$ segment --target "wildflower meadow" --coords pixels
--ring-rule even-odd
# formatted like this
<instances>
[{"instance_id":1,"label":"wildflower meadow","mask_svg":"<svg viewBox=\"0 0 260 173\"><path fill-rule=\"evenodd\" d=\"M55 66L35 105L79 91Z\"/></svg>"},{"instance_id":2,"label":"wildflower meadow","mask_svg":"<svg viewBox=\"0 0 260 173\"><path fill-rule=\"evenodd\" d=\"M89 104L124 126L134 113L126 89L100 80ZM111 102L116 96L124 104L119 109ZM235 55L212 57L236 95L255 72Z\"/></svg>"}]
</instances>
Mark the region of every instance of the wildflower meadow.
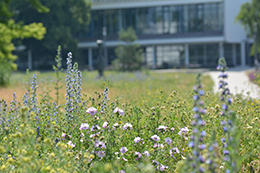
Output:
<instances>
[{"instance_id":1,"label":"wildflower meadow","mask_svg":"<svg viewBox=\"0 0 260 173\"><path fill-rule=\"evenodd\" d=\"M125 173L138 172L142 173L163 172L189 173L206 172L216 173L221 172L229 173L244 172L260 172L260 141L259 137L260 121L260 101L233 95L228 88L228 84L225 80L228 76L227 67L224 58L219 60L219 94L214 94L212 90L213 84L209 76L190 73L174 73L160 74L151 72L127 73L107 73L105 80L95 78L93 73L79 71L77 63L73 63L73 58L70 52L67 59L67 68L62 71L59 54L56 59L55 73L39 74L17 74L16 79L26 79L25 92L20 99L15 92L11 101L0 100L0 172L18 172L25 173L46 172L57 173L88 172L99 173L104 172Z\"/></svg>"}]
</instances>

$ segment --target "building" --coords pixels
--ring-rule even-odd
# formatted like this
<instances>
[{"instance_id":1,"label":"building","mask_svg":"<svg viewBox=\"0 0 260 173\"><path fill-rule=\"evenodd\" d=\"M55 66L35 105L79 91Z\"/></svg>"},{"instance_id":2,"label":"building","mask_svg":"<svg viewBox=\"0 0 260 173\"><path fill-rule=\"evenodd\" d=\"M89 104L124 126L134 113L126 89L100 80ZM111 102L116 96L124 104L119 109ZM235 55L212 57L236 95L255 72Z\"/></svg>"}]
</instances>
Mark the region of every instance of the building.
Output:
<instances>
[{"instance_id":1,"label":"building","mask_svg":"<svg viewBox=\"0 0 260 173\"><path fill-rule=\"evenodd\" d=\"M92 69L95 64L97 55L97 50L96 39L105 39L107 62L109 65L115 57L114 51L115 47L123 43L118 40L118 34L120 30L130 27L134 28L138 37L137 43L141 45L145 54L145 62L149 68L192 67L215 67L219 57L225 57L229 66L243 66L250 63L246 33L243 28L235 19L240 10L240 6L249 0L93 0L91 16L92 14L88 35L79 42L79 47L82 51L88 65Z\"/></svg>"}]
</instances>

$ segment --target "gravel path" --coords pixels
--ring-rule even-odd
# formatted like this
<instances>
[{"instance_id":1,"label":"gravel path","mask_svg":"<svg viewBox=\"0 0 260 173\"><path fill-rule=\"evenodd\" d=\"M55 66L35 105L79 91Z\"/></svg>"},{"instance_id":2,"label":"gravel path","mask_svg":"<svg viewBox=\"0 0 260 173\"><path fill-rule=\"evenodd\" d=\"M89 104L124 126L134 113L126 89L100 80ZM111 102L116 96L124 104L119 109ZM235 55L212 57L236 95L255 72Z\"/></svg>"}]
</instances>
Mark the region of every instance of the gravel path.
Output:
<instances>
[{"instance_id":1,"label":"gravel path","mask_svg":"<svg viewBox=\"0 0 260 173\"><path fill-rule=\"evenodd\" d=\"M237 68L235 69L231 69L227 72L228 74L228 78L227 80L229 88L232 94L241 94L245 97L249 97L248 96L255 99L260 99L260 89L257 85L250 82L248 77L246 73L249 69L245 68L241 69ZM213 80L215 84L214 88L214 92L218 92L218 83L219 79L218 78L219 72L215 71L211 71L213 72L207 72L211 77Z\"/></svg>"}]
</instances>

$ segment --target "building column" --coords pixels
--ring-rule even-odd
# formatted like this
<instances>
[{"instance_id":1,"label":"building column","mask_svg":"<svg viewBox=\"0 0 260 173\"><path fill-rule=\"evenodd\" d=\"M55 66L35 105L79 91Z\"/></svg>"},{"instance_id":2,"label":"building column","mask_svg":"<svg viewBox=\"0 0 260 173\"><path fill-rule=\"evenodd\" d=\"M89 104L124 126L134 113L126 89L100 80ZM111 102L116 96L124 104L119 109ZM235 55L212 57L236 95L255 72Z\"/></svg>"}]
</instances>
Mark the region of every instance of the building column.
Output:
<instances>
[{"instance_id":1,"label":"building column","mask_svg":"<svg viewBox=\"0 0 260 173\"><path fill-rule=\"evenodd\" d=\"M157 66L157 47L155 46L153 46L153 68L155 69Z\"/></svg>"},{"instance_id":2,"label":"building column","mask_svg":"<svg viewBox=\"0 0 260 173\"><path fill-rule=\"evenodd\" d=\"M242 41L241 44L241 66L245 66L246 64L246 51L245 48L246 50L245 41Z\"/></svg>"},{"instance_id":3,"label":"building column","mask_svg":"<svg viewBox=\"0 0 260 173\"><path fill-rule=\"evenodd\" d=\"M237 58L236 49L236 44L233 44L232 47L232 62L235 67L237 65L236 56Z\"/></svg>"},{"instance_id":4,"label":"building column","mask_svg":"<svg viewBox=\"0 0 260 173\"><path fill-rule=\"evenodd\" d=\"M118 28L119 26L119 31L123 30L123 25L122 21L123 23L122 16L122 11L123 10L119 9L119 17L118 15L119 19L118 26L119 24Z\"/></svg>"},{"instance_id":5,"label":"building column","mask_svg":"<svg viewBox=\"0 0 260 173\"><path fill-rule=\"evenodd\" d=\"M92 52L92 48L88 48L88 62L89 70L93 70L93 59Z\"/></svg>"},{"instance_id":6,"label":"building column","mask_svg":"<svg viewBox=\"0 0 260 173\"><path fill-rule=\"evenodd\" d=\"M224 51L223 42L220 42L219 45L219 58L223 58L224 56Z\"/></svg>"},{"instance_id":7,"label":"building column","mask_svg":"<svg viewBox=\"0 0 260 173\"><path fill-rule=\"evenodd\" d=\"M185 66L188 67L189 67L189 45L187 44L185 44Z\"/></svg>"},{"instance_id":8,"label":"building column","mask_svg":"<svg viewBox=\"0 0 260 173\"><path fill-rule=\"evenodd\" d=\"M30 50L28 50L28 69L31 70L32 70L32 51Z\"/></svg>"}]
</instances>

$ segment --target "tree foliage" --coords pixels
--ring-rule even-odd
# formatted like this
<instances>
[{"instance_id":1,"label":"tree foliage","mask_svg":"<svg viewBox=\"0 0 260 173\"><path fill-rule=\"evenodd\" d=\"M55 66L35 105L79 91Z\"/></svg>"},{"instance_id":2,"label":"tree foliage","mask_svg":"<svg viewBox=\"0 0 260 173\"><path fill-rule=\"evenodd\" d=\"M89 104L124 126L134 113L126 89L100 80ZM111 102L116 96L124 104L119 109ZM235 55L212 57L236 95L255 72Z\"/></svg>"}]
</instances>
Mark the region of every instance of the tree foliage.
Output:
<instances>
[{"instance_id":1,"label":"tree foliage","mask_svg":"<svg viewBox=\"0 0 260 173\"><path fill-rule=\"evenodd\" d=\"M116 69L124 71L129 71L140 70L142 66L144 59L143 52L139 45L134 43L134 42L137 38L135 31L131 28L126 29L128 30L122 30L119 35L120 40L124 42L125 44L118 46L115 51L117 58L113 63Z\"/></svg>"},{"instance_id":2,"label":"tree foliage","mask_svg":"<svg viewBox=\"0 0 260 173\"><path fill-rule=\"evenodd\" d=\"M248 32L248 36L254 39L258 46L257 47L259 53L260 51L260 1L258 0L253 0L250 2L248 2L242 5L238 17L237 15L237 20L240 21L247 31ZM255 48L255 43L254 45L251 52L254 53L256 49Z\"/></svg>"},{"instance_id":3,"label":"tree foliage","mask_svg":"<svg viewBox=\"0 0 260 173\"><path fill-rule=\"evenodd\" d=\"M28 49L32 50L33 58L37 57L37 60L44 60L44 62L52 61L52 57L55 53L58 45L62 45L64 51L72 51L75 57L79 40L79 36L87 37L86 31L90 20L90 16L91 4L90 0L41 0L42 4L50 9L50 13L38 13L37 10L32 7L27 5L20 0L14 0L13 7L17 12L15 18L19 20L24 21L24 23L30 23L31 21L35 21L43 23L47 30L47 32L43 40L40 41L29 39L24 40L23 43ZM85 36L80 35L81 33L86 34Z\"/></svg>"},{"instance_id":4,"label":"tree foliage","mask_svg":"<svg viewBox=\"0 0 260 173\"><path fill-rule=\"evenodd\" d=\"M14 70L16 70L16 64L14 63L17 57L12 53L15 49L15 47L13 43L14 39L22 39L29 38L42 39L46 31L42 23L36 23L32 22L25 25L16 21L12 19L13 15L13 13L10 7L11 0L0 0L0 55L0 85L4 85L7 84L11 73ZM30 0L30 3L40 11L42 12L44 11L48 11L47 7L42 6L41 3L36 0Z\"/></svg>"}]
</instances>

